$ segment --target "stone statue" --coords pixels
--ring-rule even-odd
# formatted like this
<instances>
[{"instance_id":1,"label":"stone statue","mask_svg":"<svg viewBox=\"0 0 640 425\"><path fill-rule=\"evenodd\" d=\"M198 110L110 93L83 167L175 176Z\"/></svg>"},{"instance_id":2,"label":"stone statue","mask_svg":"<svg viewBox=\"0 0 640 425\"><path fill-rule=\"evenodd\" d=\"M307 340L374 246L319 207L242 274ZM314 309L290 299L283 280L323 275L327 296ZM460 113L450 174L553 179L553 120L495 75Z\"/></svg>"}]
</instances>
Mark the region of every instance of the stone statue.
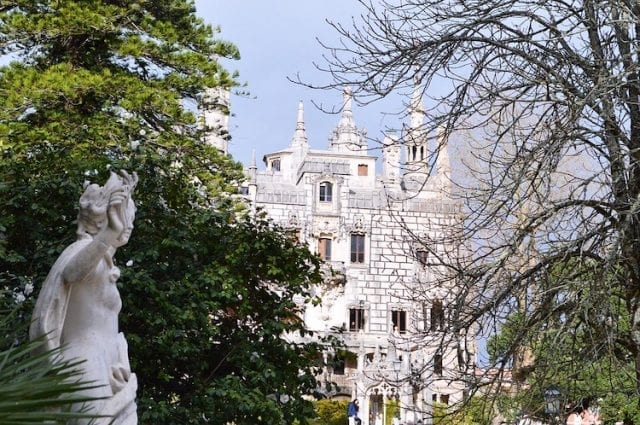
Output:
<instances>
[{"instance_id":1,"label":"stone statue","mask_svg":"<svg viewBox=\"0 0 640 425\"><path fill-rule=\"evenodd\" d=\"M122 171L118 174L112 173L104 187L94 184L89 185L80 199L80 210L78 216L77 240L65 249L53 266L43 285L37 300L30 331L30 339L47 338L43 350L62 347L61 355L66 360L84 361L79 365L83 381L92 382L95 388L86 390L81 394L102 399L72 407L75 410L86 410L106 417L95 420L78 420L75 424L104 424L137 425L136 403L137 378L130 370L126 341L123 334L118 332L118 314L121 308L121 300L116 284L121 272L114 264L113 257L116 249L126 244L132 232L135 208L131 195L138 180L137 175Z\"/></svg>"}]
</instances>

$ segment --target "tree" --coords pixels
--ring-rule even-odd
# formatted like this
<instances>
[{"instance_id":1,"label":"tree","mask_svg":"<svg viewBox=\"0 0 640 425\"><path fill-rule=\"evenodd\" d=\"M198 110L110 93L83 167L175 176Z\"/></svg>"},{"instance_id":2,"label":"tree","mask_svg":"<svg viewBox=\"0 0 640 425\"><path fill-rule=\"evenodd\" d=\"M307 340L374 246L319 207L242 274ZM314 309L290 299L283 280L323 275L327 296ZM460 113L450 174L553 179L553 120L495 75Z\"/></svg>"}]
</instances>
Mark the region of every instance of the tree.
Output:
<instances>
[{"instance_id":1,"label":"tree","mask_svg":"<svg viewBox=\"0 0 640 425\"><path fill-rule=\"evenodd\" d=\"M638 222L640 187L640 132L638 32L640 25L640 7L635 3L619 0L604 3L587 0L554 1L498 0L479 3L459 0L362 1L363 13L352 27L333 24L342 37L339 47L329 48L325 68L334 79L324 87L351 85L356 98L368 102L417 85L426 99L424 135L432 136L438 127L442 136L430 156L433 164L449 139L459 138L471 148L465 178L459 178L454 194L466 200L465 230L456 237L469 251L468 261L454 262L444 253L438 259L448 271L443 279L454 282L457 289L451 296L452 334L477 325L484 334L493 332L517 310L520 325L507 341L514 356L530 345L545 340L540 332L549 324L582 349L562 352L562 356L532 359L528 365L514 364L515 371L524 371L522 378L552 380L542 369L551 370L576 359L610 360L612 369L632 368L634 384L630 396L640 401L640 226Z\"/></svg>"},{"instance_id":2,"label":"tree","mask_svg":"<svg viewBox=\"0 0 640 425\"><path fill-rule=\"evenodd\" d=\"M320 278L317 260L306 250L292 242L260 216L250 218L245 207L234 195L237 182L243 178L239 165L205 142L193 110L206 87L230 89L236 82L218 62L219 57L239 58L234 45L214 38L213 29L196 17L192 0L138 1L8 0L0 4L0 50L11 62L0 68L0 145L2 149L0 195L0 284L8 290L2 304L21 304L13 322L15 331L2 335L2 348L25 341L35 294L55 259L74 238L76 207L84 181L104 182L110 169L126 169L141 175L134 197L138 209L134 234L128 245L117 253L121 269L120 290L124 305L119 322L128 339L132 368L139 378L138 400L140 423L288 423L308 416L312 406L300 396L313 387L318 345L293 343L287 336L305 332L296 315L305 301L311 298L307 288Z\"/></svg>"}]
</instances>

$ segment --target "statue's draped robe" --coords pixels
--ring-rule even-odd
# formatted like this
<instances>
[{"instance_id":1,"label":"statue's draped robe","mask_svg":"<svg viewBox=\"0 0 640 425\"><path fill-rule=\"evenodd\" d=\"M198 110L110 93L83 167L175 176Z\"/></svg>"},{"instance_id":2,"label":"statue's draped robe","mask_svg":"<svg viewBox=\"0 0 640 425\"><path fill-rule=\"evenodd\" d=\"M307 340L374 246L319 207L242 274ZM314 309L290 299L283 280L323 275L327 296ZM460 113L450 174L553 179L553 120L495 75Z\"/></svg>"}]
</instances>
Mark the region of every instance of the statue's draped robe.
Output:
<instances>
[{"instance_id":1,"label":"statue's draped robe","mask_svg":"<svg viewBox=\"0 0 640 425\"><path fill-rule=\"evenodd\" d=\"M135 374L131 374L125 385L113 385L111 366L117 366L103 353L110 348L117 350L118 366L123 366L129 369L126 341L122 333L115 335L108 341L103 341L103 344L92 342L86 347L74 347L78 341L67 344L63 339L63 331L71 295L75 285L82 285L84 282L72 283L64 283L63 272L71 260L93 241L90 236L85 236L66 248L54 264L42 287L37 300L30 329L30 340L45 339L40 351L49 351L62 346L62 355L65 360L85 361L78 366L83 370L83 377L101 388L87 391L87 395L107 397L107 399L86 403L77 409L89 407L91 412L108 416L91 422L95 424L132 425L137 424L137 419L135 399L137 387L137 380ZM85 353L86 358L78 358L72 354L79 351ZM88 370L97 367L101 370Z\"/></svg>"}]
</instances>

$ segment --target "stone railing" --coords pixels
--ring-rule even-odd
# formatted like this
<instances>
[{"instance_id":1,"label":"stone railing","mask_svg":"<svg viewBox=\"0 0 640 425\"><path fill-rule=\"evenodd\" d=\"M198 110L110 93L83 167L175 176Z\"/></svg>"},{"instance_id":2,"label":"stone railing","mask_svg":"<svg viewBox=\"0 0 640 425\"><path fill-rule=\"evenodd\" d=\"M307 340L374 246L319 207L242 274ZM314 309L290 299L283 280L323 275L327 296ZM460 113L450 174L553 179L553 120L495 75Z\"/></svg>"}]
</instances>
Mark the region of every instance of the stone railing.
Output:
<instances>
[{"instance_id":1,"label":"stone railing","mask_svg":"<svg viewBox=\"0 0 640 425\"><path fill-rule=\"evenodd\" d=\"M306 205L305 191L273 190L267 190L265 191L258 191L256 198L257 203L285 204L300 205Z\"/></svg>"}]
</instances>

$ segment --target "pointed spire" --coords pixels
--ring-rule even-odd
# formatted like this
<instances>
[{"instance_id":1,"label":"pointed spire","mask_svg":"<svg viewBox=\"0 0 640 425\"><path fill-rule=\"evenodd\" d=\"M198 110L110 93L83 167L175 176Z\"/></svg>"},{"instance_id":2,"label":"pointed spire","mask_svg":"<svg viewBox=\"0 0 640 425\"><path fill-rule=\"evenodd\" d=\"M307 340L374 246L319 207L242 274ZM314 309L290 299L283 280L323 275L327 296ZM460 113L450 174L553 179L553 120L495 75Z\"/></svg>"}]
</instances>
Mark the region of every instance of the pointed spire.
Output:
<instances>
[{"instance_id":1,"label":"pointed spire","mask_svg":"<svg viewBox=\"0 0 640 425\"><path fill-rule=\"evenodd\" d=\"M352 104L353 95L350 87L345 86L343 93L343 101L341 117L337 127L333 132L330 142L331 149L340 151L351 152L359 150L366 150L366 140L362 131L358 130L353 117Z\"/></svg>"},{"instance_id":2,"label":"pointed spire","mask_svg":"<svg viewBox=\"0 0 640 425\"><path fill-rule=\"evenodd\" d=\"M256 184L257 174L256 153L254 148L252 151L252 157L250 165L248 169L249 178L249 182L252 186Z\"/></svg>"},{"instance_id":3,"label":"pointed spire","mask_svg":"<svg viewBox=\"0 0 640 425\"><path fill-rule=\"evenodd\" d=\"M300 100L298 107L296 128L294 134L291 145L292 147L297 146L302 147L306 147L308 143L304 122L304 109L302 100Z\"/></svg>"},{"instance_id":4,"label":"pointed spire","mask_svg":"<svg viewBox=\"0 0 640 425\"><path fill-rule=\"evenodd\" d=\"M422 100L422 89L419 81L416 77L414 80L414 88L411 101L410 108L410 123L411 129L416 130L420 129L424 123L424 106Z\"/></svg>"},{"instance_id":5,"label":"pointed spire","mask_svg":"<svg viewBox=\"0 0 640 425\"><path fill-rule=\"evenodd\" d=\"M448 143L446 131L445 127L442 125L438 127L437 134L438 151L437 164L437 172L446 176L449 177L451 172L450 159L448 149Z\"/></svg>"},{"instance_id":6,"label":"pointed spire","mask_svg":"<svg viewBox=\"0 0 640 425\"><path fill-rule=\"evenodd\" d=\"M257 168L256 156L256 152L254 148L252 151L252 157L250 167L253 168Z\"/></svg>"},{"instance_id":7,"label":"pointed spire","mask_svg":"<svg viewBox=\"0 0 640 425\"><path fill-rule=\"evenodd\" d=\"M349 86L345 86L343 93L343 116L348 115L352 116L352 91L350 87Z\"/></svg>"}]
</instances>

